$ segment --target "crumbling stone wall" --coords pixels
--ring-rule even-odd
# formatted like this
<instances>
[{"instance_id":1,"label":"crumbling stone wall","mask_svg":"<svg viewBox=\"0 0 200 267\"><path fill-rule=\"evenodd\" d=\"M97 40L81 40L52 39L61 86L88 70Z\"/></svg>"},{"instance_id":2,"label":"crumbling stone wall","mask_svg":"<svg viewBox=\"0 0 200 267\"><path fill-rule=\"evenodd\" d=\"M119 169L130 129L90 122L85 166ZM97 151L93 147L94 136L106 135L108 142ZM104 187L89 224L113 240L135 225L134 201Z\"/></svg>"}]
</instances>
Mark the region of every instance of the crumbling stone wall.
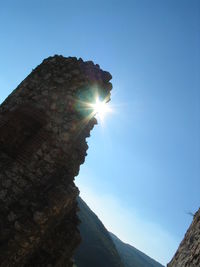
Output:
<instances>
[{"instance_id":1,"label":"crumbling stone wall","mask_svg":"<svg viewBox=\"0 0 200 267\"><path fill-rule=\"evenodd\" d=\"M171 261L167 266L170 267L200 267L200 209L199 209L194 216L192 223L189 228L185 235L184 239L182 241L176 253Z\"/></svg>"},{"instance_id":2,"label":"crumbling stone wall","mask_svg":"<svg viewBox=\"0 0 200 267\"><path fill-rule=\"evenodd\" d=\"M74 249L81 240L77 228L78 220L76 214L77 207L76 198L79 192L73 181L79 171L79 167L84 161L88 146L85 138L90 136L90 131L96 122L91 109L88 109L84 102L92 101L97 92L103 97L109 97L112 86L110 82L111 76L108 72L102 71L99 66L90 61L84 63L82 59L71 57L54 56L46 59L37 67L31 73L13 92L3 103L0 107L0 267L15 266L19 267L28 266L38 267L43 266L72 266L72 257Z\"/></svg>"}]
</instances>

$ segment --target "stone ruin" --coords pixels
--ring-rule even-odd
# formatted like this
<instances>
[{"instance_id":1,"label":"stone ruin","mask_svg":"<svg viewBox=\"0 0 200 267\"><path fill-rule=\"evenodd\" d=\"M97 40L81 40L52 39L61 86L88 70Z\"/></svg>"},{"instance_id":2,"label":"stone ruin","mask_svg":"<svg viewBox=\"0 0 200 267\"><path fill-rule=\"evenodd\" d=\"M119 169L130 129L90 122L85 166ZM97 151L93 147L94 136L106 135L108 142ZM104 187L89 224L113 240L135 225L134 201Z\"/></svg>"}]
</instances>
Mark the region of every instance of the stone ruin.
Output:
<instances>
[{"instance_id":1,"label":"stone ruin","mask_svg":"<svg viewBox=\"0 0 200 267\"><path fill-rule=\"evenodd\" d=\"M185 235L185 236L180 245L178 249L170 263L166 266L171 267L200 267L200 209L199 209L194 216L192 223L189 228Z\"/></svg>"},{"instance_id":2,"label":"stone ruin","mask_svg":"<svg viewBox=\"0 0 200 267\"><path fill-rule=\"evenodd\" d=\"M84 161L86 155L87 145L86 138L90 136L90 131L97 122L94 116L94 112L85 104L94 101L95 94L99 94L101 98L109 100L112 85L109 81L112 77L108 72L101 70L99 66L90 61L85 62L74 57L53 56L46 59L37 67L31 73L0 106L0 267L21 267L60 266L71 267L73 263L73 253L80 241L80 237L77 227L78 223L76 198L79 192L74 183L74 177L78 175L80 166Z\"/></svg>"}]
</instances>

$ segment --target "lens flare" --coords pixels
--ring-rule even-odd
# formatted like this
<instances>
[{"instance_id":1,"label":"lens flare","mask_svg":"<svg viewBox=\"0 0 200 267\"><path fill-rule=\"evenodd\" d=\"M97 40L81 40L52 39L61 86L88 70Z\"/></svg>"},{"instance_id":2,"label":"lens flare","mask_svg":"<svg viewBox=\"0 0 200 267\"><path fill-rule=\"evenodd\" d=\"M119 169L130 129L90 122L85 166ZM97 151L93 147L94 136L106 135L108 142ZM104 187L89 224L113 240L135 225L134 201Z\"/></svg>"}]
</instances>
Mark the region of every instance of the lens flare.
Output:
<instances>
[{"instance_id":1,"label":"lens flare","mask_svg":"<svg viewBox=\"0 0 200 267\"><path fill-rule=\"evenodd\" d=\"M101 121L104 119L105 115L109 112L111 112L111 109L107 103L107 101L105 100L101 101L98 96L96 99L96 102L91 104L91 106L95 115L98 118L99 117Z\"/></svg>"},{"instance_id":2,"label":"lens flare","mask_svg":"<svg viewBox=\"0 0 200 267\"><path fill-rule=\"evenodd\" d=\"M103 126L105 117L108 113L113 111L108 103L110 99L110 94L107 95L103 94L101 90L97 88L90 88L89 86L88 91L84 90L84 94L82 93L83 91L81 89L75 100L75 108L83 117L82 124L87 124L94 116Z\"/></svg>"}]
</instances>

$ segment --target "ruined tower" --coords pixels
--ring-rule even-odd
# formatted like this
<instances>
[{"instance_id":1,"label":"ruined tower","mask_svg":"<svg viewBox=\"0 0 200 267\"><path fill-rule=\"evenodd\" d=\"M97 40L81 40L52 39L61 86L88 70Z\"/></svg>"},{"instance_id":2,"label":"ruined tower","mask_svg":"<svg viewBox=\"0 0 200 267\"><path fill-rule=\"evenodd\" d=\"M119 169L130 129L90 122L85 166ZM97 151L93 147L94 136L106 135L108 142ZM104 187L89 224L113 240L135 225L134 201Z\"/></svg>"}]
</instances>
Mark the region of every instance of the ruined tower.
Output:
<instances>
[{"instance_id":1,"label":"ruined tower","mask_svg":"<svg viewBox=\"0 0 200 267\"><path fill-rule=\"evenodd\" d=\"M74 248L78 245L80 238L77 228L78 220L76 214L77 207L76 200L78 190L73 181L79 171L79 167L84 161L88 146L85 138L90 136L90 131L96 123L93 110L89 104L94 101L97 95L103 99L109 100L112 85L109 81L112 76L107 72L103 71L91 61L85 62L81 59L70 57L54 56L46 59L37 67L31 73L0 106L0 267L12 266L16 267L31 266L60 266L71 267Z\"/></svg>"}]
</instances>

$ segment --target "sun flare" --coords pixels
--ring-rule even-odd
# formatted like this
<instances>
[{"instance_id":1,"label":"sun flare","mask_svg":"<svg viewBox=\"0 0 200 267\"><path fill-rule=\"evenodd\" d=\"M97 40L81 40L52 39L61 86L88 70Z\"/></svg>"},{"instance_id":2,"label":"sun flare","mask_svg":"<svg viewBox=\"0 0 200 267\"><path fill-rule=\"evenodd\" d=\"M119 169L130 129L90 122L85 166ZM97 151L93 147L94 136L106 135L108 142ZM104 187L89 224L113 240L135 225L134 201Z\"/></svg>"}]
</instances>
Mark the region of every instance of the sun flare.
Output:
<instances>
[{"instance_id":1,"label":"sun flare","mask_svg":"<svg viewBox=\"0 0 200 267\"><path fill-rule=\"evenodd\" d=\"M98 90L93 89L91 93L91 89L85 94L81 94L77 97L76 102L76 109L85 117L84 119L84 123L86 123L94 117L101 123L99 124L104 124L105 117L108 113L113 112L113 107L112 109L109 103L108 103L110 99L110 94L107 95L103 97L102 94L100 96Z\"/></svg>"},{"instance_id":2,"label":"sun flare","mask_svg":"<svg viewBox=\"0 0 200 267\"><path fill-rule=\"evenodd\" d=\"M100 118L102 120L103 120L106 114L112 111L111 110L111 109L108 104L106 100L101 101L98 96L96 99L96 102L92 104L91 105L92 108L95 115L96 116Z\"/></svg>"}]
</instances>

